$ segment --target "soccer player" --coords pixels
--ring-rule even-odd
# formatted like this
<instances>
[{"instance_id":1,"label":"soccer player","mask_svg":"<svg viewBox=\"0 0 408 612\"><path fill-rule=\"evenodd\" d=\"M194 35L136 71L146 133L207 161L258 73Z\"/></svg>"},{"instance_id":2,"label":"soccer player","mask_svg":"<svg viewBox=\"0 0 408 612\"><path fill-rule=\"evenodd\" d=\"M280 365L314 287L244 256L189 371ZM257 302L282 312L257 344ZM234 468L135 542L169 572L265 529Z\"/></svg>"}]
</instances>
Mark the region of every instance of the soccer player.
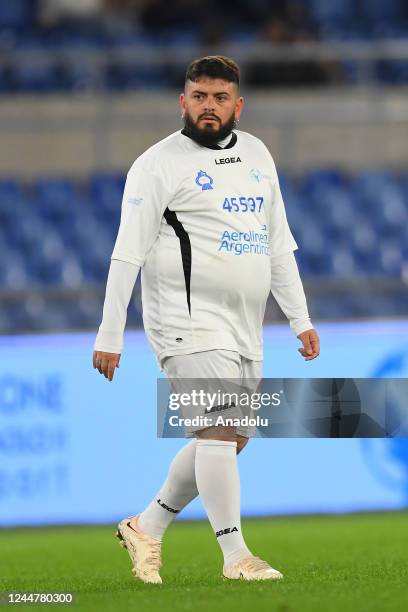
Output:
<instances>
[{"instance_id":1,"label":"soccer player","mask_svg":"<svg viewBox=\"0 0 408 612\"><path fill-rule=\"evenodd\" d=\"M274 161L262 141L250 134L236 129L244 104L239 88L239 68L233 60L222 56L210 56L193 61L187 70L184 91L180 98L184 127L151 147L136 160L128 173L123 198L120 225L110 264L102 320L94 347L93 366L110 381L119 365L128 305L137 275L141 271L144 328L161 370L171 379L197 378L214 379L260 379L262 375L262 326L267 297L271 291L303 346L298 350L307 361L319 356L319 338L310 321L305 297L293 251L298 248L288 225ZM224 557L223 576L230 579L261 580L281 579L282 574L250 551L242 534L240 516L240 489L236 455L247 444L249 433L243 428L213 426L190 432L193 439L173 458L166 480L148 506L138 515L126 518L119 523L117 535L131 557L134 576L144 582L160 583L161 541L166 529L181 510L199 494Z\"/></svg>"}]
</instances>

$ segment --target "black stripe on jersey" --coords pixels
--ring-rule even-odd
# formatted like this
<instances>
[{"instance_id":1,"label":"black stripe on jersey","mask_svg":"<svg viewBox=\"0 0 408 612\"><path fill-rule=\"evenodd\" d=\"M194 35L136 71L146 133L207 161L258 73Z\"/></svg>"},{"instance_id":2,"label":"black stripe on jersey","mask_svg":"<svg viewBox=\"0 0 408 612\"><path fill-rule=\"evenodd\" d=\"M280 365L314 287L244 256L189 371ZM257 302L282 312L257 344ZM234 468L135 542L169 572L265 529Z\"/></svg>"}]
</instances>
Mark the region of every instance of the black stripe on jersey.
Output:
<instances>
[{"instance_id":1,"label":"black stripe on jersey","mask_svg":"<svg viewBox=\"0 0 408 612\"><path fill-rule=\"evenodd\" d=\"M189 236L182 224L177 218L176 213L167 207L164 212L164 216L168 224L173 227L176 235L179 239L180 243L181 254L185 283L188 308L191 317L190 291L191 277L191 245Z\"/></svg>"},{"instance_id":2,"label":"black stripe on jersey","mask_svg":"<svg viewBox=\"0 0 408 612\"><path fill-rule=\"evenodd\" d=\"M236 143L237 141L237 137L236 133L232 132L232 135L230 140L226 146L222 147L216 144L214 145L208 145L204 147L207 148L214 150L220 150L229 149L233 147ZM184 135L194 140L190 135L188 131L185 128L180 132Z\"/></svg>"}]
</instances>

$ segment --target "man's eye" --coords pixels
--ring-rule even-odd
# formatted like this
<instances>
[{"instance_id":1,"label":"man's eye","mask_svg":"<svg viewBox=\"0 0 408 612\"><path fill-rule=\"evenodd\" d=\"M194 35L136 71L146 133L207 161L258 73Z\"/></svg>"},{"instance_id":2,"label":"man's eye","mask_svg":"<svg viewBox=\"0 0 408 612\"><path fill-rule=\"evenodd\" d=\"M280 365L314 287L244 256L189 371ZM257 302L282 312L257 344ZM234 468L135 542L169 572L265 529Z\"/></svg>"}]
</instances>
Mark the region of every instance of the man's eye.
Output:
<instances>
[{"instance_id":1,"label":"man's eye","mask_svg":"<svg viewBox=\"0 0 408 612\"><path fill-rule=\"evenodd\" d=\"M219 96L218 99L219 102L222 102L226 100L226 96Z\"/></svg>"},{"instance_id":2,"label":"man's eye","mask_svg":"<svg viewBox=\"0 0 408 612\"><path fill-rule=\"evenodd\" d=\"M202 95L198 94L195 94L194 97L196 99L202 99Z\"/></svg>"}]
</instances>

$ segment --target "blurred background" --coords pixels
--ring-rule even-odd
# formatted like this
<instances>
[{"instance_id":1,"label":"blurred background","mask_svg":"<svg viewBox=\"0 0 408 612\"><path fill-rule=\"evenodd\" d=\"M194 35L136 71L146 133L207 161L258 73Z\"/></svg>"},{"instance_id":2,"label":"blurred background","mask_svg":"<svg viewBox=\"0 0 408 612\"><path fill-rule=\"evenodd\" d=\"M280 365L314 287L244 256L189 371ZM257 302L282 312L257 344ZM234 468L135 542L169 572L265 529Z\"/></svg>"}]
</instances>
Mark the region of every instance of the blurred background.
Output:
<instances>
[{"instance_id":1,"label":"blurred background","mask_svg":"<svg viewBox=\"0 0 408 612\"><path fill-rule=\"evenodd\" d=\"M318 361L305 365L296 354L297 345L272 298L268 304L265 331L265 376L331 377L408 376L408 4L402 0L222 0L12 0L0 2L0 382L0 524L113 520L149 501L180 441L155 441L155 383L159 371L142 332L139 279L129 311L125 356L111 386L91 369L92 345L101 317L107 272L118 227L125 174L136 157L152 144L181 127L178 100L187 63L200 56L219 53L233 57L240 64L246 108L239 128L257 135L268 145L276 161L289 220L299 247L297 255L312 317L322 337L322 354ZM244 512L260 514L402 508L408 505L408 449L406 441L255 440L242 459ZM138 495L117 476L148 453L153 457L150 482L138 483ZM271 485L261 492L254 474L267 445L282 470L269 476ZM204 516L198 503L186 509L186 517ZM118 414L130 424L123 433L117 429Z\"/></svg>"}]
</instances>

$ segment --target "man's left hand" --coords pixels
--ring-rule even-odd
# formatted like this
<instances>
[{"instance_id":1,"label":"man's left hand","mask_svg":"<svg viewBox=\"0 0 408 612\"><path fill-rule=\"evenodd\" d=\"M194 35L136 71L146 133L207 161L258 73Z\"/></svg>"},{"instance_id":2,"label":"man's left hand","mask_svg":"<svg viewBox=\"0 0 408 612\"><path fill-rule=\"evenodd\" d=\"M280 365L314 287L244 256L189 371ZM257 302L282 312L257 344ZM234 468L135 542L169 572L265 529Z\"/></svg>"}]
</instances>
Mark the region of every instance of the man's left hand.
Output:
<instances>
[{"instance_id":1,"label":"man's left hand","mask_svg":"<svg viewBox=\"0 0 408 612\"><path fill-rule=\"evenodd\" d=\"M320 342L319 337L317 333L314 329L310 329L301 333L297 336L302 343L304 347L298 349L299 353L304 357L306 361L314 359L320 354Z\"/></svg>"}]
</instances>

